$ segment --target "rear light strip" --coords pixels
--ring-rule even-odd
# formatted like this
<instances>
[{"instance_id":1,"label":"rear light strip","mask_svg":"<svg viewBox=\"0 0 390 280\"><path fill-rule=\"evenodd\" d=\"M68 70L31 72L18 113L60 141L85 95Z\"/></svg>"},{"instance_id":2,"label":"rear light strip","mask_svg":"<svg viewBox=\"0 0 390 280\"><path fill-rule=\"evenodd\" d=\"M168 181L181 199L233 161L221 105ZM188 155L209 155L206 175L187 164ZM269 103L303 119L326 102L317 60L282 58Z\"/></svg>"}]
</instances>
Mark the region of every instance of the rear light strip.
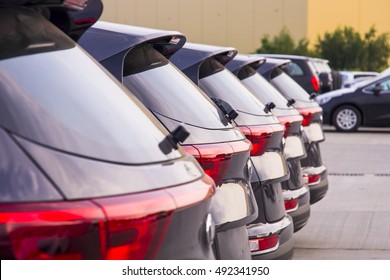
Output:
<instances>
[{"instance_id":1,"label":"rear light strip","mask_svg":"<svg viewBox=\"0 0 390 280\"><path fill-rule=\"evenodd\" d=\"M292 116L282 116L278 117L278 118L281 123L281 124L285 126L285 129L284 138L286 138L293 133L291 132L294 123L298 123L298 121L300 126L303 120L303 116L301 115L294 115Z\"/></svg>"},{"instance_id":2,"label":"rear light strip","mask_svg":"<svg viewBox=\"0 0 390 280\"><path fill-rule=\"evenodd\" d=\"M299 203L298 204L298 199L289 199L291 200L286 200L284 201L285 209L287 213L292 212L298 209Z\"/></svg>"},{"instance_id":3,"label":"rear light strip","mask_svg":"<svg viewBox=\"0 0 390 280\"><path fill-rule=\"evenodd\" d=\"M231 158L234 154L252 150L251 149L252 145L248 140L241 141L211 144L191 145L181 146L186 152L194 156L202 167L207 175L208 175L214 180L216 185L219 186L221 183L225 175L229 165Z\"/></svg>"},{"instance_id":4,"label":"rear light strip","mask_svg":"<svg viewBox=\"0 0 390 280\"><path fill-rule=\"evenodd\" d=\"M303 175L303 176L305 183L307 183L308 186L312 186L318 184L321 180L321 175L319 174L315 174L313 175Z\"/></svg>"},{"instance_id":5,"label":"rear light strip","mask_svg":"<svg viewBox=\"0 0 390 280\"><path fill-rule=\"evenodd\" d=\"M48 203L4 204L0 205L0 236L3 241L0 245L0 255L1 259L126 259L154 259L164 239L169 226L172 213L178 209L189 206L209 198L215 191L215 184L205 175L203 179L188 184L167 189L129 195L80 201Z\"/></svg>"},{"instance_id":6,"label":"rear light strip","mask_svg":"<svg viewBox=\"0 0 390 280\"><path fill-rule=\"evenodd\" d=\"M321 107L313 107L311 108L303 108L297 109L302 116L303 118L302 125L305 126L309 126L311 123L313 119L315 114L320 113L324 112L323 111Z\"/></svg>"},{"instance_id":7,"label":"rear light strip","mask_svg":"<svg viewBox=\"0 0 390 280\"><path fill-rule=\"evenodd\" d=\"M312 76L311 79L311 81L314 91L317 92L319 91L319 78L316 76Z\"/></svg>"},{"instance_id":8,"label":"rear light strip","mask_svg":"<svg viewBox=\"0 0 390 280\"><path fill-rule=\"evenodd\" d=\"M251 151L251 156L259 156L265 153L269 146L270 141L274 132L280 132L286 130L283 126L279 124L272 124L274 125L252 126L241 126L239 127L248 140L252 143L253 147Z\"/></svg>"},{"instance_id":9,"label":"rear light strip","mask_svg":"<svg viewBox=\"0 0 390 280\"><path fill-rule=\"evenodd\" d=\"M254 238L250 238L249 241L249 246L252 254L253 253L259 253L259 252L263 253L267 253L271 251L273 251L277 249L279 245L279 235L275 234L275 235L266 236L264 237Z\"/></svg>"}]
</instances>

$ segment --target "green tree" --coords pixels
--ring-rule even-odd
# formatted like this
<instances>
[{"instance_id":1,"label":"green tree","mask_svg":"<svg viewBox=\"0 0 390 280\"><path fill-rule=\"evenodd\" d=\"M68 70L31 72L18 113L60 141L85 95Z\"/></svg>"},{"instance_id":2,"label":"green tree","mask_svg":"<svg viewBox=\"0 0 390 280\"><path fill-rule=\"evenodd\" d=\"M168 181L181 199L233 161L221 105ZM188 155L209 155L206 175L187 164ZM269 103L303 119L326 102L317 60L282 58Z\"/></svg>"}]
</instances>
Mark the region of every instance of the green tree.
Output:
<instances>
[{"instance_id":1,"label":"green tree","mask_svg":"<svg viewBox=\"0 0 390 280\"><path fill-rule=\"evenodd\" d=\"M378 36L375 27L371 27L369 31L362 36L351 27L339 27L333 33L326 32L323 37L319 36L316 43L315 49L319 56L328 59L333 69L339 70L343 69L358 70L380 71L387 67L387 63L390 53L390 47L388 41L388 34L385 33Z\"/></svg>"},{"instance_id":2,"label":"green tree","mask_svg":"<svg viewBox=\"0 0 390 280\"><path fill-rule=\"evenodd\" d=\"M271 39L269 35L266 35L261 38L261 47L256 50L256 53L270 53L289 54L304 55L313 56L313 52L308 49L309 42L305 39L300 39L297 43L295 42L287 28L283 28L279 33L279 34L275 36Z\"/></svg>"}]
</instances>

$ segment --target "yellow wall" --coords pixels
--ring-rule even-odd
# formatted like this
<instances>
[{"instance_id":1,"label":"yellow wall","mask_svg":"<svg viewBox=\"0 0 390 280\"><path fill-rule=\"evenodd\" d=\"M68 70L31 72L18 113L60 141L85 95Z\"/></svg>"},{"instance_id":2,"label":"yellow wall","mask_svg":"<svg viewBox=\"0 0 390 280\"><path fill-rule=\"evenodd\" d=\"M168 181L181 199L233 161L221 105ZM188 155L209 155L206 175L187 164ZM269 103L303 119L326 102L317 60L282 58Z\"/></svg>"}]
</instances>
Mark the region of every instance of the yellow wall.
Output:
<instances>
[{"instance_id":1,"label":"yellow wall","mask_svg":"<svg viewBox=\"0 0 390 280\"><path fill-rule=\"evenodd\" d=\"M323 35L325 31L333 31L336 27L351 26L363 34L374 24L380 33L390 32L390 0L103 0L104 6L103 20L134 25L180 31L187 36L188 40L194 42L229 46L233 46L243 53L253 52L260 44L260 39L264 34L275 35L285 26L289 29L291 33L296 40L307 37L313 45L319 35Z\"/></svg>"},{"instance_id":2,"label":"yellow wall","mask_svg":"<svg viewBox=\"0 0 390 280\"><path fill-rule=\"evenodd\" d=\"M390 0L329 0L325 1L313 0L308 0L308 25L307 36L313 44L315 42L319 34L323 35L326 32L332 32L338 27L351 26L362 34L366 33L371 26L375 25L379 33L390 32Z\"/></svg>"}]
</instances>

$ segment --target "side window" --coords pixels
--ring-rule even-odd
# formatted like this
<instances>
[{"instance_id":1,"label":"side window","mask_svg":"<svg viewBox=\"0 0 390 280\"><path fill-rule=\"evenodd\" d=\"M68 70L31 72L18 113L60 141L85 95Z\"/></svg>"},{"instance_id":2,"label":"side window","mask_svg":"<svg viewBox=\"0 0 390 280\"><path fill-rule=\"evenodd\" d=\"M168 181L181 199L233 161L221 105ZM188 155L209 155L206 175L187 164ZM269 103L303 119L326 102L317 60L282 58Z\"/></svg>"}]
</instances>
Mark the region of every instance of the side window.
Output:
<instances>
[{"instance_id":1,"label":"side window","mask_svg":"<svg viewBox=\"0 0 390 280\"><path fill-rule=\"evenodd\" d=\"M384 93L389 94L390 92L390 79L386 79L388 80L380 81L382 82L372 84L364 89L365 92L372 92L374 88L378 86L381 90L381 93L384 94Z\"/></svg>"},{"instance_id":2,"label":"side window","mask_svg":"<svg viewBox=\"0 0 390 280\"><path fill-rule=\"evenodd\" d=\"M289 75L292 76L303 76L304 74L304 72L302 68L297 64L293 62L284 67L285 72Z\"/></svg>"}]
</instances>

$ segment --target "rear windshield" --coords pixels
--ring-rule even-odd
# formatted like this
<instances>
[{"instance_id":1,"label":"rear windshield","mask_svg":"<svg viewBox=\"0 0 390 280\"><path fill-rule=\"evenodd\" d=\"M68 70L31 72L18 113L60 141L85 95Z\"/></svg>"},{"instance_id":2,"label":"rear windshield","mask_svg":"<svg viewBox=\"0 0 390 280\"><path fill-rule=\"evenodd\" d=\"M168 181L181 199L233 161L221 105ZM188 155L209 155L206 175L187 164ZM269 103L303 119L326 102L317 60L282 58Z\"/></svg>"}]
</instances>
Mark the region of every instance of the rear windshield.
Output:
<instances>
[{"instance_id":1,"label":"rear windshield","mask_svg":"<svg viewBox=\"0 0 390 280\"><path fill-rule=\"evenodd\" d=\"M284 95L284 97L288 98L292 98L297 101L310 103L314 103L316 102L309 99L309 95L303 88L284 72L278 69L277 69L273 71L273 75L271 79L271 84Z\"/></svg>"},{"instance_id":2,"label":"rear windshield","mask_svg":"<svg viewBox=\"0 0 390 280\"><path fill-rule=\"evenodd\" d=\"M287 99L283 97L279 91L274 88L268 81L255 71L255 74L242 80L242 81L251 91L263 104L267 104L269 102L273 102L277 108L284 109L291 109L287 105Z\"/></svg>"},{"instance_id":3,"label":"rear windshield","mask_svg":"<svg viewBox=\"0 0 390 280\"><path fill-rule=\"evenodd\" d=\"M224 68L219 62L212 58L208 61L204 62L200 70L200 78L199 82L200 88L204 90L209 96L224 100L232 105L237 111L259 116L268 115L264 111L264 106L230 71Z\"/></svg>"},{"instance_id":4,"label":"rear windshield","mask_svg":"<svg viewBox=\"0 0 390 280\"><path fill-rule=\"evenodd\" d=\"M6 129L22 137L43 145L66 152L94 159L99 159L112 162L135 164L164 161L181 156L181 152L175 151L165 156L160 150L157 144L164 139L166 132L142 105L116 82L79 48L75 47L70 49L18 57L0 61L0 101L2 105L0 112L0 125Z\"/></svg>"},{"instance_id":5,"label":"rear windshield","mask_svg":"<svg viewBox=\"0 0 390 280\"><path fill-rule=\"evenodd\" d=\"M226 126L221 122L222 114L215 106L209 98L183 74L176 68L164 57L160 54L150 45L144 45L136 48L130 51L125 60L123 84L135 94L139 98L142 103L152 111L164 116L187 124L210 129L215 129L232 128L232 126L225 121Z\"/></svg>"}]
</instances>

